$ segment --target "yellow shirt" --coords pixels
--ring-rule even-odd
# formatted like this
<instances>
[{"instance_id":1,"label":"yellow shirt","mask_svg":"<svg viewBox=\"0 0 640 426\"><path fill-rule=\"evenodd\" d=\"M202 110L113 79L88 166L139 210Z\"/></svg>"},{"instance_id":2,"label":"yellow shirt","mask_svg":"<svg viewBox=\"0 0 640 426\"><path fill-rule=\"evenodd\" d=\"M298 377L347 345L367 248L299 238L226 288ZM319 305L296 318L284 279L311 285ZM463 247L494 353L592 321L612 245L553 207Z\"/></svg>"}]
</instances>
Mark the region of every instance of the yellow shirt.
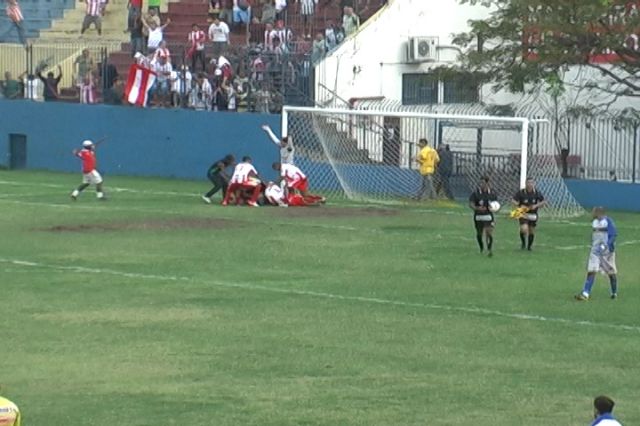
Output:
<instances>
[{"instance_id":1,"label":"yellow shirt","mask_svg":"<svg viewBox=\"0 0 640 426\"><path fill-rule=\"evenodd\" d=\"M19 410L17 406L12 402L6 398L0 397L0 426L20 426L21 422L21 418Z\"/></svg>"},{"instance_id":2,"label":"yellow shirt","mask_svg":"<svg viewBox=\"0 0 640 426\"><path fill-rule=\"evenodd\" d=\"M439 156L436 150L428 146L423 147L418 154L417 161L420 166L420 173L423 175L430 175L434 173L436 168L437 164L440 160Z\"/></svg>"}]
</instances>

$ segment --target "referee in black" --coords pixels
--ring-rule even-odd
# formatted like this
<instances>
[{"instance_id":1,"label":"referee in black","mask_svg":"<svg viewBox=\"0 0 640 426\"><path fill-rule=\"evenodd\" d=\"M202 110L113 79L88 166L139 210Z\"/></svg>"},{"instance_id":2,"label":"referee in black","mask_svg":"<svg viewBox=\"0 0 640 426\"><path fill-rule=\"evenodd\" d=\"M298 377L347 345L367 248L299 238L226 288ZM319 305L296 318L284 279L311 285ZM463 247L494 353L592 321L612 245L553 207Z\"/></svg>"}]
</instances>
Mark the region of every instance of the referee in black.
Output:
<instances>
[{"instance_id":1,"label":"referee in black","mask_svg":"<svg viewBox=\"0 0 640 426\"><path fill-rule=\"evenodd\" d=\"M495 218L489 207L490 202L497 201L497 195L491 190L488 177L483 177L480 182L478 188L473 192L469 198L469 206L474 212L474 221L476 232L476 237L481 253L484 253L484 245L483 236L486 240L486 245L488 252L488 256L492 258L493 238L493 233L495 226Z\"/></svg>"},{"instance_id":2,"label":"referee in black","mask_svg":"<svg viewBox=\"0 0 640 426\"><path fill-rule=\"evenodd\" d=\"M224 198L230 177L226 172L226 169L235 165L235 158L232 154L228 154L222 159L213 163L209 168L207 172L207 177L213 184L213 186L209 192L202 196L203 201L208 204L211 204L211 197L222 188Z\"/></svg>"}]
</instances>

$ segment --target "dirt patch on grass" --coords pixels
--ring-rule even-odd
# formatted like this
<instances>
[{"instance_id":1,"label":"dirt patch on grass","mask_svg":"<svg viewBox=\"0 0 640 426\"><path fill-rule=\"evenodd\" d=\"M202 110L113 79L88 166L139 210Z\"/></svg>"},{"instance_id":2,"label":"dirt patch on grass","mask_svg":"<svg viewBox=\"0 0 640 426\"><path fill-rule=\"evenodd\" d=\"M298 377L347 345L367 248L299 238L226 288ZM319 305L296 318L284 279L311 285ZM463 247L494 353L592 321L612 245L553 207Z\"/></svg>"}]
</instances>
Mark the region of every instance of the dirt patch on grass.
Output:
<instances>
[{"instance_id":1,"label":"dirt patch on grass","mask_svg":"<svg viewBox=\"0 0 640 426\"><path fill-rule=\"evenodd\" d=\"M311 217L320 218L325 217L329 218L360 217L385 217L398 216L399 210L371 207L338 207L316 206L314 207L304 207L274 208L275 214L280 217L299 217L304 218Z\"/></svg>"},{"instance_id":2,"label":"dirt patch on grass","mask_svg":"<svg viewBox=\"0 0 640 426\"><path fill-rule=\"evenodd\" d=\"M211 218L178 218L180 219L157 220L149 220L137 222L101 223L82 224L72 225L58 225L46 228L40 230L51 232L101 232L131 230L163 230L186 229L227 229L242 226L242 222L225 219Z\"/></svg>"}]
</instances>

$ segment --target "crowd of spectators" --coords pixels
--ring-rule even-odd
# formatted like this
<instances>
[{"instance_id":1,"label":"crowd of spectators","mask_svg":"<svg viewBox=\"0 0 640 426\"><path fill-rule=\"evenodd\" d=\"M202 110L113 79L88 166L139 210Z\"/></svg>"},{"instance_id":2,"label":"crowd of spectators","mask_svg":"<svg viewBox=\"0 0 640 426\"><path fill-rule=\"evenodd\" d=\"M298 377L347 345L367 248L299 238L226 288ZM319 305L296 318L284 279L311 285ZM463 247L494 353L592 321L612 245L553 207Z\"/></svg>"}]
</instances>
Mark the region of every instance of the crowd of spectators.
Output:
<instances>
[{"instance_id":1,"label":"crowd of spectators","mask_svg":"<svg viewBox=\"0 0 640 426\"><path fill-rule=\"evenodd\" d=\"M195 22L184 38L184 43L167 43L163 34L172 21L167 17L163 23L159 14L159 5L150 2L147 13L143 14L141 0L129 0L126 32L130 34L132 60L156 73L156 82L150 90L148 106L190 108L198 110L229 111L278 112L284 103L306 104L312 99L313 67L350 35L357 31L361 21L348 0L289 0L290 4L285 0L210 0L209 28L202 28ZM96 60L87 48L74 60L73 90L61 96L59 88L61 73L43 76L39 68L32 74L24 74L15 79L8 72L1 83L2 97L9 99L23 98L47 101L66 100L89 104L100 102L115 104L123 104L125 85L116 70L106 57ZM315 28L314 14L319 2L326 4L339 3L343 11L341 25L327 18L324 28ZM232 45L233 31L243 33L250 35L242 46ZM259 15L253 13L252 4L262 2ZM300 34L295 34L288 22L295 22Z\"/></svg>"}]
</instances>

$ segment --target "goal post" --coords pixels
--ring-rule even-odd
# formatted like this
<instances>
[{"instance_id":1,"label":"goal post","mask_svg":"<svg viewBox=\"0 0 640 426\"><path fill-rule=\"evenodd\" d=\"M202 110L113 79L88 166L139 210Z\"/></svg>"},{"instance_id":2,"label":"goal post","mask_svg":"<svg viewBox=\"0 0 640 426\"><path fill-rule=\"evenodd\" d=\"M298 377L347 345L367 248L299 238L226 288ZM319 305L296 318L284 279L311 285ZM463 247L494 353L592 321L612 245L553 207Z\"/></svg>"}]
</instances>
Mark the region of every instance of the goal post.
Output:
<instances>
[{"instance_id":1,"label":"goal post","mask_svg":"<svg viewBox=\"0 0 640 426\"><path fill-rule=\"evenodd\" d=\"M434 176L434 184L442 196L464 199L474 190L481 177L489 176L501 202L508 203L517 190L524 187L527 177L536 178L539 188L549 200L548 215L559 217L575 216L583 211L566 186L558 170L559 154L544 130L544 120L534 120L522 117L506 117L371 110L333 109L285 106L282 113L282 134L291 137L296 147L296 163L309 175L311 186L331 197L339 197L368 202L401 202L423 197L425 186L416 161L419 139L426 138L432 147L439 149L443 157Z\"/></svg>"}]
</instances>

